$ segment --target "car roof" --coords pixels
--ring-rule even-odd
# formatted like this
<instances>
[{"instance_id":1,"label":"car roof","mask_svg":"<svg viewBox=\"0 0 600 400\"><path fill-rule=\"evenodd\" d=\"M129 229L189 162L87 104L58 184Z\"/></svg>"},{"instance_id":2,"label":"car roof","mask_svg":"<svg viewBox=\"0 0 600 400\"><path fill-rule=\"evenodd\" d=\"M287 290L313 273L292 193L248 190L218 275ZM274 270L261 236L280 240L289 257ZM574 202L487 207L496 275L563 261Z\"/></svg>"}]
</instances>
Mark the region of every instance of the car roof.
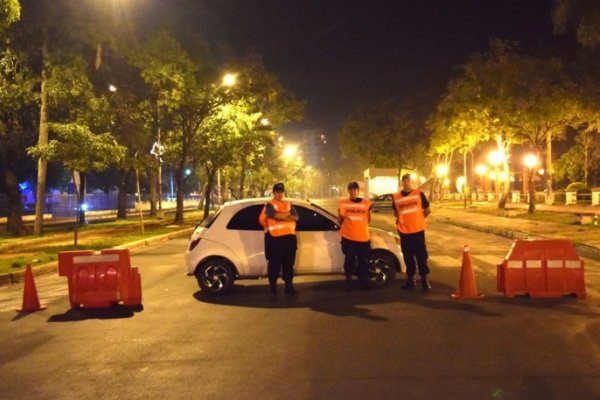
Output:
<instances>
[{"instance_id":1,"label":"car roof","mask_svg":"<svg viewBox=\"0 0 600 400\"><path fill-rule=\"evenodd\" d=\"M263 197L259 198L250 198L225 202L223 205L223 207L259 204L264 204L268 202L274 198L271 197ZM295 204L299 204L308 206L312 204L310 201L302 199L292 198L284 198L285 201L291 202Z\"/></svg>"}]
</instances>

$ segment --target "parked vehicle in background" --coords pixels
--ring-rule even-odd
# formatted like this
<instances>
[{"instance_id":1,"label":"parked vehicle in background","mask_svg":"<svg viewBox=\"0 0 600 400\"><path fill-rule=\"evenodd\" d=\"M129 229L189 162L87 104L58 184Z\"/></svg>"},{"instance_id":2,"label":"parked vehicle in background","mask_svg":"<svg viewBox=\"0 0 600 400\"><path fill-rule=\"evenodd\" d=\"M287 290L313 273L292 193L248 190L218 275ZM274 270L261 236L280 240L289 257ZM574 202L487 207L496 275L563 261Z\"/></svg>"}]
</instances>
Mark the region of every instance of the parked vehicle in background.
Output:
<instances>
[{"instance_id":1,"label":"parked vehicle in background","mask_svg":"<svg viewBox=\"0 0 600 400\"><path fill-rule=\"evenodd\" d=\"M389 194L384 194L371 198L372 206L372 212L378 212L382 211L385 212L393 212L392 203L392 193L387 193Z\"/></svg>"},{"instance_id":2,"label":"parked vehicle in background","mask_svg":"<svg viewBox=\"0 0 600 400\"><path fill-rule=\"evenodd\" d=\"M267 277L267 265L264 253L264 232L258 221L259 215L263 207L270 199L246 199L226 203L214 214L197 226L191 237L185 255L187 274L196 276L200 289L211 294L222 294L230 290L235 280L243 279ZM343 266L344 260L340 244L339 226L334 215L307 200L287 199L294 205L299 215L296 231L298 246L295 265L295 274L344 274ZM401 272L399 238L391 233L375 228L370 228L371 241L370 278L375 287L385 286L394 278L395 272Z\"/></svg>"}]
</instances>

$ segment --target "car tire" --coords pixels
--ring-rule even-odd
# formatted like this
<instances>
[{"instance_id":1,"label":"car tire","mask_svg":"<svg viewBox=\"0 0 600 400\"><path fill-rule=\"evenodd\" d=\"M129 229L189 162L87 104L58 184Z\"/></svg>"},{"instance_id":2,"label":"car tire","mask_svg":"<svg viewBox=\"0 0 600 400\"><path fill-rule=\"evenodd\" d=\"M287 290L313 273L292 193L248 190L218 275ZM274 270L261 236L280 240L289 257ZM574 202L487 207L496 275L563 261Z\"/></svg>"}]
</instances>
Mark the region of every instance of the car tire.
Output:
<instances>
[{"instance_id":1,"label":"car tire","mask_svg":"<svg viewBox=\"0 0 600 400\"><path fill-rule=\"evenodd\" d=\"M235 278L232 265L223 260L209 260L202 263L197 269L195 275L199 285L203 292L212 295L219 295L227 293L232 288Z\"/></svg>"},{"instance_id":2,"label":"car tire","mask_svg":"<svg viewBox=\"0 0 600 400\"><path fill-rule=\"evenodd\" d=\"M393 280L398 267L397 266L397 262L392 254L384 251L373 251L370 256L369 271L369 277L374 287L384 287L390 284Z\"/></svg>"}]
</instances>

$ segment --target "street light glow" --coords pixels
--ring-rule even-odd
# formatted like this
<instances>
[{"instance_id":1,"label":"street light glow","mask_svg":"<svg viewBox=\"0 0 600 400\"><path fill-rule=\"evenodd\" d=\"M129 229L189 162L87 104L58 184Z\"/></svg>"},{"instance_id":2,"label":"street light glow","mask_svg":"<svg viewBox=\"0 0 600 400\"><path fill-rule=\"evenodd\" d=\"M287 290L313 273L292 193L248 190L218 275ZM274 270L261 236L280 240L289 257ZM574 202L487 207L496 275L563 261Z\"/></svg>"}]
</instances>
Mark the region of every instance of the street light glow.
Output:
<instances>
[{"instance_id":1,"label":"street light glow","mask_svg":"<svg viewBox=\"0 0 600 400\"><path fill-rule=\"evenodd\" d=\"M436 171L439 177L445 177L448 173L448 166L445 164L439 164L436 169Z\"/></svg>"},{"instance_id":2,"label":"street light glow","mask_svg":"<svg viewBox=\"0 0 600 400\"><path fill-rule=\"evenodd\" d=\"M230 73L226 73L223 77L222 82L223 86L230 87L234 86L237 82L237 74Z\"/></svg>"},{"instance_id":3,"label":"street light glow","mask_svg":"<svg viewBox=\"0 0 600 400\"><path fill-rule=\"evenodd\" d=\"M295 157L298 152L298 146L294 144L287 144L284 148L283 153L284 157L288 159Z\"/></svg>"},{"instance_id":4,"label":"street light glow","mask_svg":"<svg viewBox=\"0 0 600 400\"><path fill-rule=\"evenodd\" d=\"M527 154L523 159L523 161L526 167L530 169L531 169L537 165L539 160L538 161L538 157L534 154Z\"/></svg>"},{"instance_id":5,"label":"street light glow","mask_svg":"<svg viewBox=\"0 0 600 400\"><path fill-rule=\"evenodd\" d=\"M488 161L492 164L496 166L503 162L505 158L505 156L503 152L498 150L493 150L495 151L491 151L488 155Z\"/></svg>"},{"instance_id":6,"label":"street light glow","mask_svg":"<svg viewBox=\"0 0 600 400\"><path fill-rule=\"evenodd\" d=\"M475 172L480 176L484 175L487 173L488 169L486 165L482 164L478 164L475 168Z\"/></svg>"}]
</instances>

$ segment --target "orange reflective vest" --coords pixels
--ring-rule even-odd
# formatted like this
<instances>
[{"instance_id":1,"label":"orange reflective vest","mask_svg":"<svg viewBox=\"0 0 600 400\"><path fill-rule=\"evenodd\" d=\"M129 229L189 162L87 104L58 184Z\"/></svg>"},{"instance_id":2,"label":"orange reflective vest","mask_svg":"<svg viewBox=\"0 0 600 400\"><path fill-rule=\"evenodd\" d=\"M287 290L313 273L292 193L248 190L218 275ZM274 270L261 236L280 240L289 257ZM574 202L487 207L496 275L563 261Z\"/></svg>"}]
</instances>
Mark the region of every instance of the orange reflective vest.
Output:
<instances>
[{"instance_id":1,"label":"orange reflective vest","mask_svg":"<svg viewBox=\"0 0 600 400\"><path fill-rule=\"evenodd\" d=\"M265 233L268 232L274 237L288 235L295 235L296 221L283 221L272 218L268 218L266 214L266 204L263 208L259 217L259 222L265 230ZM272 205L277 213L283 213L290 212L292 205L288 202L273 199L268 203Z\"/></svg>"},{"instance_id":2,"label":"orange reflective vest","mask_svg":"<svg viewBox=\"0 0 600 400\"><path fill-rule=\"evenodd\" d=\"M354 202L349 198L342 198L339 203L339 213L343 218L342 225L340 231L341 236L349 240L360 242L366 242L370 240L369 231L369 210L371 206L371 201L363 198L361 202Z\"/></svg>"},{"instance_id":3,"label":"orange reflective vest","mask_svg":"<svg viewBox=\"0 0 600 400\"><path fill-rule=\"evenodd\" d=\"M421 190L415 189L405 196L401 192L393 193L393 199L394 207L397 214L397 228L399 232L407 234L419 232L425 230L425 217L421 199Z\"/></svg>"}]
</instances>

